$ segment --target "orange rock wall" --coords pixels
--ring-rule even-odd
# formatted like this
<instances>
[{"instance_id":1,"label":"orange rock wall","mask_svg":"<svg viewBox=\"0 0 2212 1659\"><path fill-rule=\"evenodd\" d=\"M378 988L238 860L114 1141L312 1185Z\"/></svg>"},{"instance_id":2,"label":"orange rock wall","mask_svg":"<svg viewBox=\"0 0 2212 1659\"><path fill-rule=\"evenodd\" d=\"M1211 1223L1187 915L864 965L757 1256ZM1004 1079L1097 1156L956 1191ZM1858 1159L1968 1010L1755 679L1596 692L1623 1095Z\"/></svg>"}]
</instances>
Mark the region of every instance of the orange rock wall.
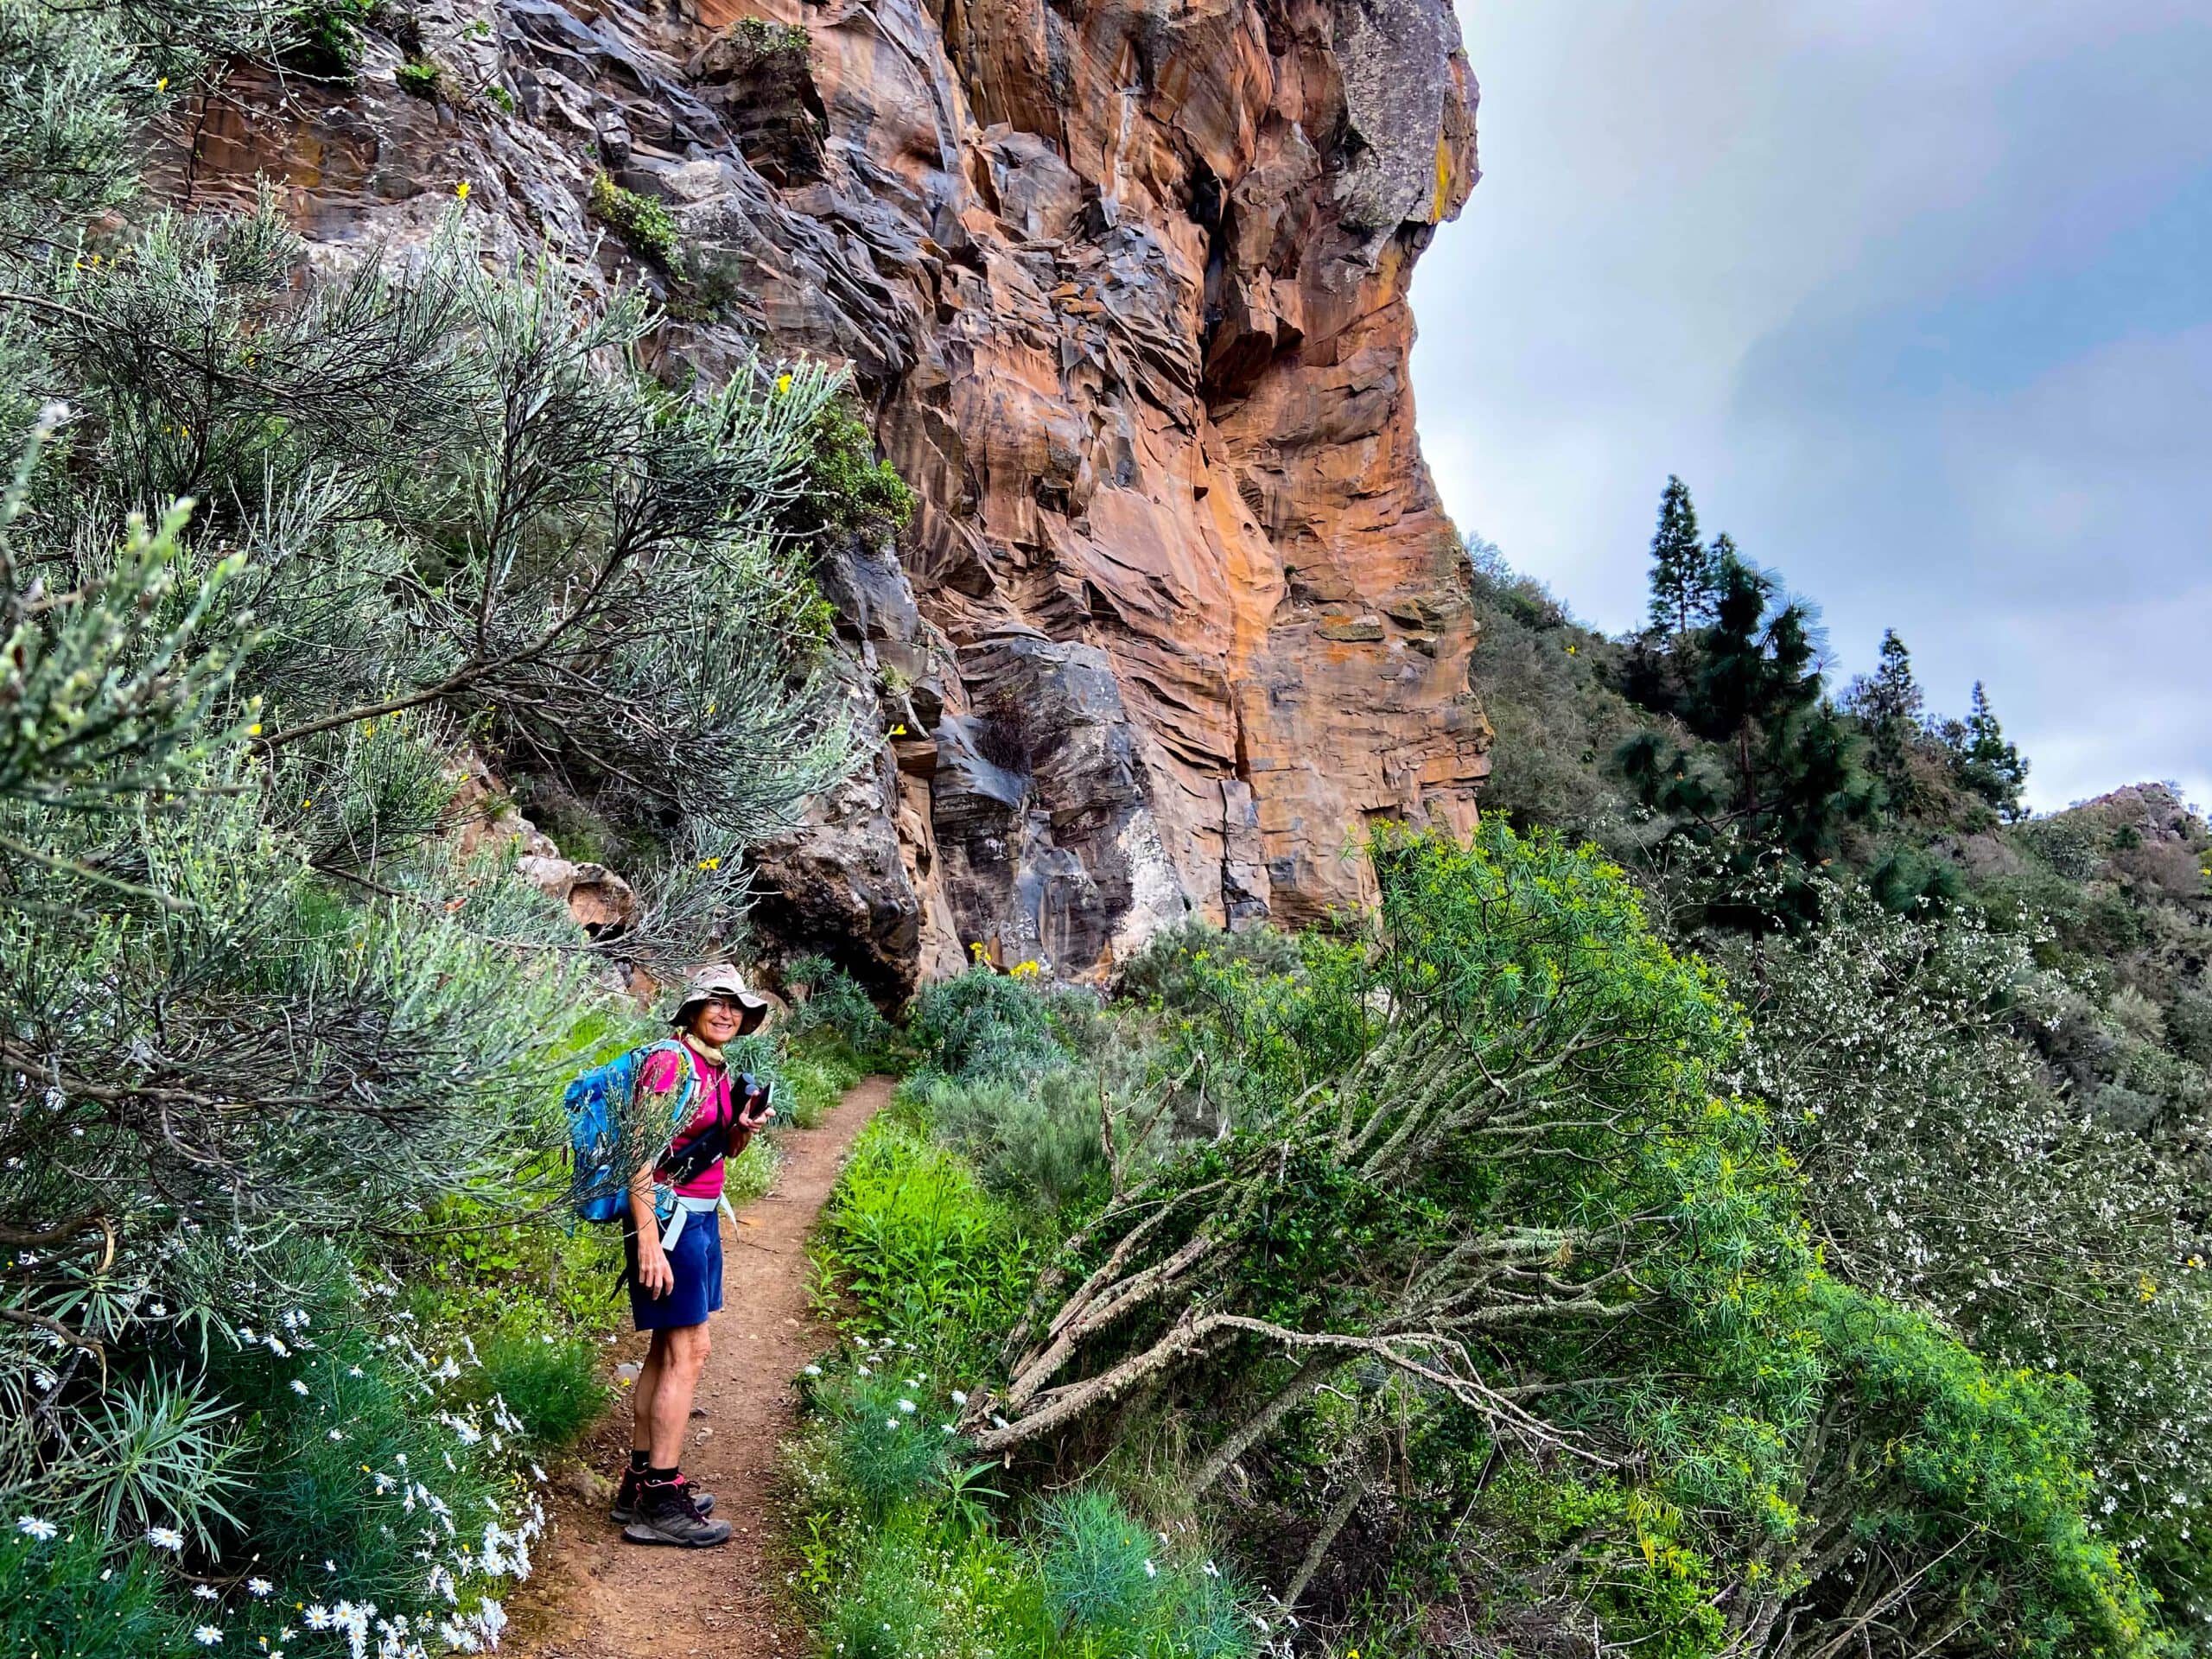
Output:
<instances>
[{"instance_id":1,"label":"orange rock wall","mask_svg":"<svg viewBox=\"0 0 2212 1659\"><path fill-rule=\"evenodd\" d=\"M595 170L669 202L694 271L713 271L725 310L669 326L665 349L712 374L753 344L850 362L885 452L923 497L893 563L855 580L911 590L842 605L855 695L909 730L766 866L789 896L776 925L845 952L887 983L947 970L969 950L1096 972L1177 915L1302 923L1363 898L1364 869L1344 849L1376 815L1468 825L1490 737L1467 683L1473 632L1456 543L1421 461L1408 377L1412 262L1475 183L1474 92L1447 0L843 0L636 8L612 0L424 0L414 42L375 38L359 86L338 94L241 83L178 141L172 185L216 194L264 174L289 185L300 222L334 249L423 234L462 177L513 247L539 243L674 292L673 278L601 240L581 207ZM429 54L514 104L431 105L402 93L391 75L405 54ZM805 35L771 36L748 17L800 26Z\"/></svg>"}]
</instances>

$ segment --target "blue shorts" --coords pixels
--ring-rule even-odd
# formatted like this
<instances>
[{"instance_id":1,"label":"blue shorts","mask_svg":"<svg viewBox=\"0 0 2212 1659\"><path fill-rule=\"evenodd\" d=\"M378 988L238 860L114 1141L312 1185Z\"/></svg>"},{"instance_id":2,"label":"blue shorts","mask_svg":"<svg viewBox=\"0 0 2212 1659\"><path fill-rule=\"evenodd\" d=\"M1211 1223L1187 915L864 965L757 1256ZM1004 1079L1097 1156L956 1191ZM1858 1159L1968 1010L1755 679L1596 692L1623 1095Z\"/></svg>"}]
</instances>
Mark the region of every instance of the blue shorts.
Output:
<instances>
[{"instance_id":1,"label":"blue shorts","mask_svg":"<svg viewBox=\"0 0 2212 1659\"><path fill-rule=\"evenodd\" d=\"M629 1288L635 1329L647 1331L703 1325L709 1314L722 1308L722 1251L717 1212L691 1213L668 1255L674 1283L668 1294L655 1299L638 1281L635 1228L626 1225L626 1250L629 1268Z\"/></svg>"}]
</instances>

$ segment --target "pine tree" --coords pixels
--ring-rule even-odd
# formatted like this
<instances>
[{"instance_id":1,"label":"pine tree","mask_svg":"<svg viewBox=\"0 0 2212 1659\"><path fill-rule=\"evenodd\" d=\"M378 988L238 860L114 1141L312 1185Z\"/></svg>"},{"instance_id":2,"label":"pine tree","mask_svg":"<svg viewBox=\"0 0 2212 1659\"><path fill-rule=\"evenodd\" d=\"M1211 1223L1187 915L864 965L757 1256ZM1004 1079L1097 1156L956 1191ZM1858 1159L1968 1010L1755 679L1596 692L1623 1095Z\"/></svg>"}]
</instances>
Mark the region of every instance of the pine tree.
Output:
<instances>
[{"instance_id":1,"label":"pine tree","mask_svg":"<svg viewBox=\"0 0 2212 1659\"><path fill-rule=\"evenodd\" d=\"M2000 724L1991 709L1983 683L1977 681L1974 686L1971 711L1964 727L1963 740L1954 751L1954 767L1960 784L1986 802L2008 821L2016 821L2025 816L2020 797L2030 766L2015 745L2005 739Z\"/></svg>"},{"instance_id":2,"label":"pine tree","mask_svg":"<svg viewBox=\"0 0 2212 1659\"><path fill-rule=\"evenodd\" d=\"M1869 815L1880 792L1863 765L1863 744L1824 693L1816 614L1808 601L1783 597L1777 580L1732 551L1713 572L1713 622L1697 635L1697 664L1678 715L1697 742L1671 743L1657 732L1645 732L1623 746L1615 763L1643 804L1697 840L1726 844L1728 873L1746 891L1765 854L1785 852L1802 868L1834 855L1844 827ZM1762 926L1796 905L1802 884L1786 881L1780 899L1738 903L1724 893L1713 919Z\"/></svg>"},{"instance_id":3,"label":"pine tree","mask_svg":"<svg viewBox=\"0 0 2212 1659\"><path fill-rule=\"evenodd\" d=\"M1733 546L1724 535L1710 550L1700 542L1695 510L1688 487L1678 476L1670 475L1662 494L1657 526L1651 545L1649 619L1653 631L1682 639L1694 626L1710 618L1716 596L1716 575L1720 556L1732 556Z\"/></svg>"},{"instance_id":4,"label":"pine tree","mask_svg":"<svg viewBox=\"0 0 2212 1659\"><path fill-rule=\"evenodd\" d=\"M1918 793L1910 766L1914 743L1923 737L1925 727L1923 695L1914 674L1908 650L1893 629L1885 631L1876 673L1856 678L1843 698L1843 707L1865 729L1870 742L1873 766L1888 791L1891 805L1909 810Z\"/></svg>"}]
</instances>

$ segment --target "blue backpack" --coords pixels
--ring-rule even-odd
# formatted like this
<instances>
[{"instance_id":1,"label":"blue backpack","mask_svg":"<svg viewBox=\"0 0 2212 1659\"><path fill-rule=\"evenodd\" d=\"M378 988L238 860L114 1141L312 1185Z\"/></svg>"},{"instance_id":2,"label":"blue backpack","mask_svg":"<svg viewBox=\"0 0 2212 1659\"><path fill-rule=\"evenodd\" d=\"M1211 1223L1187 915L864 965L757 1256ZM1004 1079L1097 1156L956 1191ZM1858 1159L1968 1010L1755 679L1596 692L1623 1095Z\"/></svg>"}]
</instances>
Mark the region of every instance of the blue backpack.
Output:
<instances>
[{"instance_id":1,"label":"blue backpack","mask_svg":"<svg viewBox=\"0 0 2212 1659\"><path fill-rule=\"evenodd\" d=\"M563 1099L569 1117L572 1170L571 1205L578 1217L588 1223L619 1222L627 1215L630 1184L635 1172L649 1161L658 1163L690 1116L698 1086L697 1075L679 1042L672 1039L640 1046L578 1076L567 1086ZM641 1070L647 1057L662 1051L675 1051L684 1062L682 1085L670 1094L671 1109L664 1122L644 1123L636 1108ZM656 1212L665 1208L664 1192L656 1185Z\"/></svg>"}]
</instances>

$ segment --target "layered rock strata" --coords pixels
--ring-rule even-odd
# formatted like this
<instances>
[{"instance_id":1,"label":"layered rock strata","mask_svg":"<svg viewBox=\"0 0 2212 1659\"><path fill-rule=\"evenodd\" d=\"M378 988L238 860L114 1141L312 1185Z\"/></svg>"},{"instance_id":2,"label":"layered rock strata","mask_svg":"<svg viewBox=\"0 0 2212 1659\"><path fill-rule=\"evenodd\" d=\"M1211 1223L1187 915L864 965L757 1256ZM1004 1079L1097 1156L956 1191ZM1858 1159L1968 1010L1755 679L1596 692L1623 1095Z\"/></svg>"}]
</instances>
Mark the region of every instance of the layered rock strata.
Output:
<instances>
[{"instance_id":1,"label":"layered rock strata","mask_svg":"<svg viewBox=\"0 0 2212 1659\"><path fill-rule=\"evenodd\" d=\"M1459 550L1419 454L1407 372L1412 262L1476 181L1472 86L1447 0L966 0L626 5L615 0L425 0L341 90L241 73L177 132L168 178L180 195L234 197L266 175L330 254L423 238L467 180L469 207L512 248L540 245L671 296L664 349L712 373L755 347L849 363L884 451L922 497L899 547L834 550L823 576L839 608L847 681L884 738L868 764L765 861L766 928L795 945L828 945L888 991L981 955L1097 973L1173 918L1306 923L1363 897L1364 868L1344 851L1372 817L1469 824L1490 735L1467 683L1473 632ZM589 181L598 171L668 204L681 230L681 275L627 253L587 215ZM396 73L406 60L438 67L442 97L410 97Z\"/></svg>"}]
</instances>

